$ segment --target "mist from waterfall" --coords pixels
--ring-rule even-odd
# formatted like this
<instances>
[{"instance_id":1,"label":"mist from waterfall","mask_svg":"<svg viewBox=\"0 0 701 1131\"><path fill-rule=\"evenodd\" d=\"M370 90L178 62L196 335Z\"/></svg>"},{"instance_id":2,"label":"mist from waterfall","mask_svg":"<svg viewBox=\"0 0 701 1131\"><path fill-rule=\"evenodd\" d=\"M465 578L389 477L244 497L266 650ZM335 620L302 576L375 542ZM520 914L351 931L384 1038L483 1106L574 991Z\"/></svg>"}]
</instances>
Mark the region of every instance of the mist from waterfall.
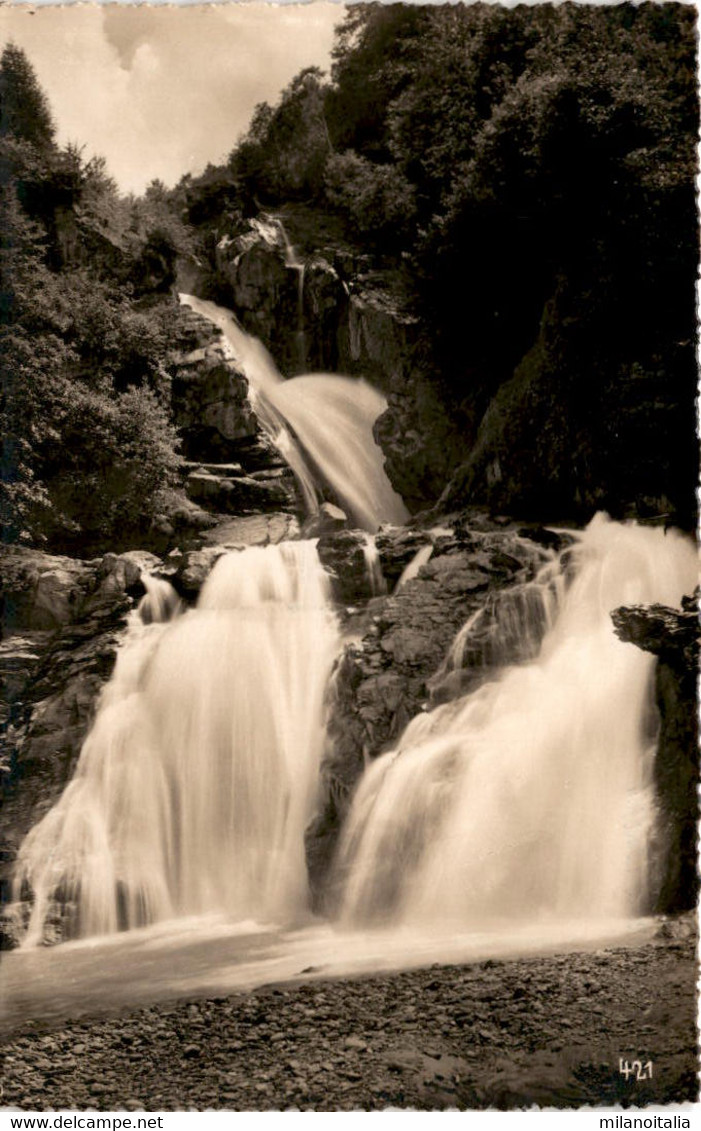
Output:
<instances>
[{"instance_id":1,"label":"mist from waterfall","mask_svg":"<svg viewBox=\"0 0 701 1131\"><path fill-rule=\"evenodd\" d=\"M264 345L242 329L231 312L211 302L182 294L180 300L221 329L232 356L248 379L253 403L262 425L298 478L308 511L317 511L321 488L330 487L354 525L372 532L383 522L400 524L406 521L408 513L399 495L393 490L384 470L384 457L373 437L373 424L386 408L386 399L363 379L327 374L303 375L284 381Z\"/></svg>"},{"instance_id":2,"label":"mist from waterfall","mask_svg":"<svg viewBox=\"0 0 701 1131\"><path fill-rule=\"evenodd\" d=\"M83 747L74 777L55 806L29 834L20 849L15 876L15 898L34 897L26 944L39 943L58 900L72 919L69 933L87 937L179 917L223 912L235 919L290 920L307 911L307 881L303 834L315 808L324 731L324 695L340 639L329 599L328 581L312 542L302 541L226 554L218 561L203 588L197 608L164 623L149 623L134 613L111 680L102 693L94 726ZM177 613L152 587L147 597L149 621L159 609Z\"/></svg>"},{"instance_id":3,"label":"mist from waterfall","mask_svg":"<svg viewBox=\"0 0 701 1131\"><path fill-rule=\"evenodd\" d=\"M616 638L609 613L619 605L659 603L675 606L697 583L697 560L692 542L673 532L616 524L598 515L556 569L549 563L525 596L510 601L505 622L511 656L520 654L513 641L521 639L530 662L508 667L475 691L412 720L395 749L383 754L364 772L345 825L336 865L343 925L378 925L442 931L457 929L486 930L528 922L624 918L647 912L650 844L656 815L652 775L657 726L652 683L654 657ZM468 633L462 632L450 655L458 663ZM544 632L540 648L534 648L533 631ZM566 586L563 573L574 575Z\"/></svg>"}]
</instances>

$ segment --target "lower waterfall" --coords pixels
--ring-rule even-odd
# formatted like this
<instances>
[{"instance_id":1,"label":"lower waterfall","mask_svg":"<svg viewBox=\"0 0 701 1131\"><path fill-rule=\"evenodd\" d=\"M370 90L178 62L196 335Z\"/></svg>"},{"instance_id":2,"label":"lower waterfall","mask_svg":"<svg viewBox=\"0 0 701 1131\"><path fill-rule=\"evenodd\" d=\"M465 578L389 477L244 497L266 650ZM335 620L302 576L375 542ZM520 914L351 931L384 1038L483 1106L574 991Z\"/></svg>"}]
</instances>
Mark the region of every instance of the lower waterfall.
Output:
<instances>
[{"instance_id":1,"label":"lower waterfall","mask_svg":"<svg viewBox=\"0 0 701 1131\"><path fill-rule=\"evenodd\" d=\"M223 911L235 919L292 919L307 908L307 882L303 835L314 809L324 733L324 694L340 638L329 600L328 583L312 542L303 541L227 554L219 560L203 588L197 608L166 623L145 624L135 613L114 674L103 693L95 723L83 747L74 777L57 803L25 839L18 856L15 885L17 897L30 888L34 898L26 945L39 942L58 901L69 916L68 935L91 936L183 916Z\"/></svg>"},{"instance_id":2,"label":"lower waterfall","mask_svg":"<svg viewBox=\"0 0 701 1131\"><path fill-rule=\"evenodd\" d=\"M495 606L486 628L506 635L487 650L500 671L486 667L476 690L413 719L395 749L371 762L360 782L342 832L334 873L340 903L336 930L346 934L381 927L388 956L401 940L431 933L434 941L540 925L624 921L646 913L655 816L652 772L657 726L652 693L653 656L616 639L609 613L621 604L675 604L695 587L697 568L693 542L673 532L618 524L598 515L570 548L543 568L525 593L505 590L503 616ZM168 921L223 913L228 922L295 924L310 911L303 836L317 808L321 761L326 739L325 697L342 638L314 541L302 541L223 554L191 611L183 612L164 583L150 583L139 613L135 612L70 785L19 848L13 897L31 908L24 946L41 943L60 914L62 938L93 936ZM445 661L455 668L470 651L470 632L485 633L479 617L468 622Z\"/></svg>"},{"instance_id":3,"label":"lower waterfall","mask_svg":"<svg viewBox=\"0 0 701 1131\"><path fill-rule=\"evenodd\" d=\"M656 735L652 690L653 657L615 638L609 612L620 605L658 602L674 606L697 584L696 554L691 541L663 530L615 524L597 515L575 546L562 556L558 584L550 563L532 586L545 602L537 617L545 633L534 660L508 668L474 692L412 720L395 749L384 754L365 771L345 825L335 870L341 894L341 920L347 925L391 925L415 928L487 930L526 922L627 918L647 912L649 853L655 818L652 772ZM526 617L519 633L531 651L533 623ZM508 610L507 629L513 654L515 605ZM575 574L568 587L562 582L562 572ZM521 600L522 610L534 609L533 601Z\"/></svg>"}]
</instances>

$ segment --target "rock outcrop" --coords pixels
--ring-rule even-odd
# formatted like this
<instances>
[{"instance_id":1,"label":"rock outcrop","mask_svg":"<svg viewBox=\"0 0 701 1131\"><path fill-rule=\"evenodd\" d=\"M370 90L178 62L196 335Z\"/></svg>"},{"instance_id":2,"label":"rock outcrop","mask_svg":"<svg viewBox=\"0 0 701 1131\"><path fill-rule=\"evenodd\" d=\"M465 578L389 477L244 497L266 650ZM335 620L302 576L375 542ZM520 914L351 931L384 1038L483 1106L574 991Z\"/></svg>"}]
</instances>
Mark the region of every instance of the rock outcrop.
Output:
<instances>
[{"instance_id":1,"label":"rock outcrop","mask_svg":"<svg viewBox=\"0 0 701 1131\"><path fill-rule=\"evenodd\" d=\"M13 861L24 835L55 801L71 775L94 714L98 694L113 671L117 650L125 632L127 615L145 592L141 571L156 569L160 563L153 555L136 551L88 562L67 559L58 567L54 558L36 551L16 550L3 552L0 573L10 587L13 615L11 621L5 620L6 637L0 645L0 671L3 675L0 716L3 744L0 778L3 818L0 846L0 903L6 903Z\"/></svg>"},{"instance_id":2,"label":"rock outcrop","mask_svg":"<svg viewBox=\"0 0 701 1131\"><path fill-rule=\"evenodd\" d=\"M620 638L656 655L655 689L660 721L654 776L659 808L659 822L653 850L655 881L654 910L667 913L696 907L698 891L697 866L698 788L699 766L697 694L699 647L698 590L696 596L683 599L681 611L658 605L617 609L612 614L615 631Z\"/></svg>"},{"instance_id":3,"label":"rock outcrop","mask_svg":"<svg viewBox=\"0 0 701 1131\"><path fill-rule=\"evenodd\" d=\"M262 341L271 352L280 370L288 375L298 372L294 339L298 320L298 272L287 263L288 252L282 227L272 217L262 216L250 221L249 231L234 238L224 237L217 246L215 256L215 283L217 296L224 305L234 310L244 328Z\"/></svg>"},{"instance_id":4,"label":"rock outcrop","mask_svg":"<svg viewBox=\"0 0 701 1131\"><path fill-rule=\"evenodd\" d=\"M5 633L27 630L53 630L70 623L86 593L91 577L91 569L86 563L69 557L46 554L40 551L18 546L4 549L0 558L0 590L2 594L2 623Z\"/></svg>"},{"instance_id":5,"label":"rock outcrop","mask_svg":"<svg viewBox=\"0 0 701 1131\"><path fill-rule=\"evenodd\" d=\"M149 535L149 543L161 553L196 550L220 542L224 545L263 544L281 538L276 532L270 536L243 524L231 535L232 517L275 521L282 514L284 530L292 530L291 523L302 508L294 476L260 424L250 397L247 379L232 356L219 329L188 306L180 306L170 360L172 412L181 437L184 456L182 488L169 493ZM244 527L255 538L253 543L245 541Z\"/></svg>"},{"instance_id":6,"label":"rock outcrop","mask_svg":"<svg viewBox=\"0 0 701 1131\"><path fill-rule=\"evenodd\" d=\"M375 438L384 451L389 479L414 512L437 500L455 470L468 455L467 434L460 414L448 409L442 386L423 343L421 324L408 312L393 280L381 272L363 271L330 248L309 255L303 264L295 259L279 220L264 215L250 222L250 229L242 235L221 240L216 251L215 290L220 301L233 309L246 329L264 342L283 373L291 375L304 371L338 372L365 378L387 395L388 407L375 426Z\"/></svg>"},{"instance_id":7,"label":"rock outcrop","mask_svg":"<svg viewBox=\"0 0 701 1131\"><path fill-rule=\"evenodd\" d=\"M318 898L324 899L323 884L339 831L347 811L352 791L368 760L389 749L415 714L432 706L431 681L442 668L447 649L469 616L481 608L489 597L531 579L554 552L512 528L503 529L473 516L454 516L433 532L384 529L377 539L380 560L394 576L426 545L431 554L415 575L390 596L372 598L363 611L350 617L345 628L350 638L339 661L332 684L327 750L322 769L323 800L318 817L308 831L307 850L311 881ZM334 540L337 572L345 577L348 571L340 566L344 549L349 550L353 562L358 555L345 532L320 543L320 554L329 561ZM485 663L479 678L486 678L489 666ZM462 690L458 684L453 691L452 698Z\"/></svg>"},{"instance_id":8,"label":"rock outcrop","mask_svg":"<svg viewBox=\"0 0 701 1131\"><path fill-rule=\"evenodd\" d=\"M242 514L287 510L294 511L298 506L294 477L290 470L283 468L275 468L244 474L240 465L199 465L189 471L185 485L187 496L193 501L221 514Z\"/></svg>"},{"instance_id":9,"label":"rock outcrop","mask_svg":"<svg viewBox=\"0 0 701 1131\"><path fill-rule=\"evenodd\" d=\"M182 437L184 453L189 458L200 459L233 457L238 442L258 438L259 425L248 396L248 380L228 354L221 334L210 322L186 307L181 307L179 313L179 337L168 364L172 377L172 408L174 421Z\"/></svg>"}]
</instances>

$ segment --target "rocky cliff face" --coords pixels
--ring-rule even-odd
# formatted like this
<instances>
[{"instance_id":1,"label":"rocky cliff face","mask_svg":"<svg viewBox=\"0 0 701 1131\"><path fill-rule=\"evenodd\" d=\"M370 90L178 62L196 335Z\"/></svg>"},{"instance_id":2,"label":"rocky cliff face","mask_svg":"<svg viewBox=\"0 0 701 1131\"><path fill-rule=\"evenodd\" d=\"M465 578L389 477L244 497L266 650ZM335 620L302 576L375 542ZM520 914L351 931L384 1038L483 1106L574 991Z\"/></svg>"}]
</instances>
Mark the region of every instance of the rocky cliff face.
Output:
<instances>
[{"instance_id":1,"label":"rocky cliff face","mask_svg":"<svg viewBox=\"0 0 701 1131\"><path fill-rule=\"evenodd\" d=\"M684 599L681 611L661 606L620 608L612 613L615 630L620 638L657 656L655 679L656 699L660 717L660 726L654 772L656 791L660 807L657 837L652 849L656 887L654 911L667 912L694 908L697 902L698 886L697 874L698 784L699 767L697 694L699 647L698 591L695 596Z\"/></svg>"},{"instance_id":2,"label":"rocky cliff face","mask_svg":"<svg viewBox=\"0 0 701 1131\"><path fill-rule=\"evenodd\" d=\"M328 370L364 376L387 394L388 407L375 428L392 484L414 513L438 502L441 511L472 505L541 522L559 518L584 522L601 508L618 517L672 516L674 525L693 526L697 452L687 417L695 378L678 359L629 363L613 357L602 366L590 334L577 326L559 290L544 307L540 327L519 357L499 375L484 359L474 372L466 360L462 376L460 356L450 359L452 390L445 388L426 329L408 314L392 273L370 270L369 264L330 245L305 254L304 270L292 266L281 223L263 215L243 235L222 241L217 249L215 289L220 301L236 310L244 325L266 343L284 373ZM453 334L460 342L461 326Z\"/></svg>"},{"instance_id":3,"label":"rocky cliff face","mask_svg":"<svg viewBox=\"0 0 701 1131\"><path fill-rule=\"evenodd\" d=\"M348 810L351 794L368 760L390 748L416 713L460 694L488 676L492 656L486 647L465 650L462 664L449 671L443 663L449 646L470 615L512 589L530 580L561 543L556 537L549 547L539 540L538 532L517 531L513 525L501 528L480 515L452 515L432 530L384 529L376 538L380 561L389 584L393 587L412 560L419 572L407 578L391 595L371 599L362 613L351 616L346 627L350 638L339 661L332 684L327 751L322 770L323 799L318 817L308 832L307 847L311 883L321 903L326 898L325 879L341 826ZM320 540L319 553L327 563L336 554L336 573L353 576L353 555L346 534ZM350 570L340 567L344 548L351 550Z\"/></svg>"},{"instance_id":4,"label":"rocky cliff face","mask_svg":"<svg viewBox=\"0 0 701 1131\"><path fill-rule=\"evenodd\" d=\"M37 551L18 548L4 551L0 563L0 579L6 603L4 624L6 635L0 644L1 699L0 717L3 744L0 777L3 817L0 845L0 905L7 901L12 868L18 847L31 826L51 807L71 776L84 739L91 724L100 691L112 673L119 645L125 632L127 615L145 592L141 573L161 564L152 554L136 551L88 562L53 557ZM12 944L11 931L3 945ZM0 922L0 946L3 942L3 930Z\"/></svg>"},{"instance_id":5,"label":"rocky cliff face","mask_svg":"<svg viewBox=\"0 0 701 1131\"><path fill-rule=\"evenodd\" d=\"M164 509L144 541L159 553L194 551L211 544L234 545L259 544L276 541L302 507L293 474L270 441L257 416L249 392L248 380L228 352L220 331L207 320L184 305L179 307L169 364L172 413L182 441L183 463L182 488L164 501ZM260 528L269 521L272 525L269 532Z\"/></svg>"},{"instance_id":6,"label":"rocky cliff face","mask_svg":"<svg viewBox=\"0 0 701 1131\"><path fill-rule=\"evenodd\" d=\"M389 407L376 424L375 437L385 453L388 478L412 511L434 503L467 453L464 421L446 406L445 396L422 340L421 325L407 310L390 278L330 248L307 256L303 264L294 259L280 223L267 216L252 221L249 231L233 239L225 238L217 246L214 279L211 285L221 303L234 310L246 329L264 342L283 373L290 375L310 371L329 371L364 377L386 394Z\"/></svg>"}]
</instances>

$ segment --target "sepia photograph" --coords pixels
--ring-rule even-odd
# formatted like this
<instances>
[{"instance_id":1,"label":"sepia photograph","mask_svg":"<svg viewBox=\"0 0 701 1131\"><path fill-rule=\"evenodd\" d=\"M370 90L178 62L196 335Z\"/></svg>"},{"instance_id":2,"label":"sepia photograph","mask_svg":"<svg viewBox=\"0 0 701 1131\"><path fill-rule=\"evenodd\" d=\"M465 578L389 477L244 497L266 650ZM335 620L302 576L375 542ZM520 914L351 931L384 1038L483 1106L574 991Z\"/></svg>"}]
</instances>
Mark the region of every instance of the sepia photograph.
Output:
<instances>
[{"instance_id":1,"label":"sepia photograph","mask_svg":"<svg viewBox=\"0 0 701 1131\"><path fill-rule=\"evenodd\" d=\"M698 13L694 3L224 2L0 4L0 339L2 447L0 486L0 1122L9 1128L176 1128L179 1113L320 1112L589 1112L595 1127L690 1127L698 1105L697 905L699 576L697 538Z\"/></svg>"}]
</instances>

